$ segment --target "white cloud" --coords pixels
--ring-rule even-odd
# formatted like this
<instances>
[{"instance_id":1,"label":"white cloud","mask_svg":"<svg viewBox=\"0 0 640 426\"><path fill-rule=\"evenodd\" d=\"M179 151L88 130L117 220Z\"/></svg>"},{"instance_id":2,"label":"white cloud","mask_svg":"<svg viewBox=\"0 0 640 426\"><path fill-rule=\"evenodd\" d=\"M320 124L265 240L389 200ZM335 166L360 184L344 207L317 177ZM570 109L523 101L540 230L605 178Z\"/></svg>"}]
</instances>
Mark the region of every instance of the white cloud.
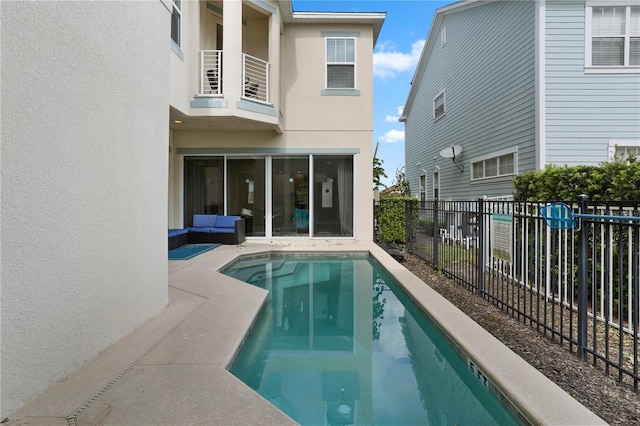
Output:
<instances>
[{"instance_id":1,"label":"white cloud","mask_svg":"<svg viewBox=\"0 0 640 426\"><path fill-rule=\"evenodd\" d=\"M408 53L398 52L394 43L390 42L382 42L378 44L377 50L373 55L374 76L382 78L391 78L395 77L397 73L401 72L414 70L420 56L425 40L417 40L412 45L411 51Z\"/></svg>"},{"instance_id":2,"label":"white cloud","mask_svg":"<svg viewBox=\"0 0 640 426\"><path fill-rule=\"evenodd\" d=\"M394 144L399 142L403 142L405 138L405 134L404 130L398 130L392 129L384 134L380 139L383 143L387 143Z\"/></svg>"},{"instance_id":3,"label":"white cloud","mask_svg":"<svg viewBox=\"0 0 640 426\"><path fill-rule=\"evenodd\" d=\"M403 106L399 106L398 108L397 106L397 115L388 115L385 117L385 121L388 122L398 122L400 118L402 115L403 110Z\"/></svg>"}]
</instances>

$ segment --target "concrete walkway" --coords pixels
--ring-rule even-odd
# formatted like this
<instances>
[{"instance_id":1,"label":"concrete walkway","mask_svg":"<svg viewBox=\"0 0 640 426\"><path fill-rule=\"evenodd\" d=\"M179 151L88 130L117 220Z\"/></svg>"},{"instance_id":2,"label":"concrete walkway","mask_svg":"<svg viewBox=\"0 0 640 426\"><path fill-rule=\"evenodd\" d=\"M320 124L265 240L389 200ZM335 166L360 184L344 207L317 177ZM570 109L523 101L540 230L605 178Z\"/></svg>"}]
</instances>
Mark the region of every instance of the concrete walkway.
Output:
<instances>
[{"instance_id":1,"label":"concrete walkway","mask_svg":"<svg viewBox=\"0 0 640 426\"><path fill-rule=\"evenodd\" d=\"M369 251L398 279L417 302L430 306L427 310L457 342L464 351L478 356L476 363L505 393L505 397L515 403L530 421L541 424L605 424L601 420L521 359L414 276L374 244L347 240L333 241L300 240L251 242L238 246L222 246L187 261L169 261L169 305L159 314L58 383L16 413L6 425L75 425L96 424L113 425L286 425L295 423L228 372L225 368L233 359L266 297L266 291L222 275L216 271L239 255L275 251Z\"/></svg>"}]
</instances>

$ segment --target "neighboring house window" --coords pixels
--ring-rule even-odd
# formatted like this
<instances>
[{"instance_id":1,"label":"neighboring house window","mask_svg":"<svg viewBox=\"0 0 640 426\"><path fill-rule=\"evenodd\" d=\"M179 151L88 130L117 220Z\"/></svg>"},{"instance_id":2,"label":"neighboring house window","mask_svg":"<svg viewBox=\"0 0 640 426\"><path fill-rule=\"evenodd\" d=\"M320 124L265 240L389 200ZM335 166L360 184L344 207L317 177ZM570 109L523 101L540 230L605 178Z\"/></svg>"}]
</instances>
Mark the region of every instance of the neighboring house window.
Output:
<instances>
[{"instance_id":1,"label":"neighboring house window","mask_svg":"<svg viewBox=\"0 0 640 426\"><path fill-rule=\"evenodd\" d=\"M439 171L437 168L433 173L433 196L434 200L438 200L439 198L439 186L440 182L439 175Z\"/></svg>"},{"instance_id":2,"label":"neighboring house window","mask_svg":"<svg viewBox=\"0 0 640 426\"><path fill-rule=\"evenodd\" d=\"M440 41L441 43L441 47L445 47L444 46L446 43L447 39L447 35L446 26L444 26L441 31Z\"/></svg>"},{"instance_id":3,"label":"neighboring house window","mask_svg":"<svg viewBox=\"0 0 640 426\"><path fill-rule=\"evenodd\" d=\"M426 201L426 176L424 172L422 172L419 177L419 199L422 203Z\"/></svg>"},{"instance_id":4,"label":"neighboring house window","mask_svg":"<svg viewBox=\"0 0 640 426\"><path fill-rule=\"evenodd\" d=\"M613 161L616 159L626 159L632 157L634 157L640 160L640 141L621 141L609 141L609 161Z\"/></svg>"},{"instance_id":5,"label":"neighboring house window","mask_svg":"<svg viewBox=\"0 0 640 426\"><path fill-rule=\"evenodd\" d=\"M474 180L512 175L516 173L516 154L515 150L510 152L502 152L497 154L482 158L471 160L472 175L471 179Z\"/></svg>"},{"instance_id":6,"label":"neighboring house window","mask_svg":"<svg viewBox=\"0 0 640 426\"><path fill-rule=\"evenodd\" d=\"M585 61L587 67L640 67L640 6L593 6L586 8L585 48L586 52Z\"/></svg>"},{"instance_id":7,"label":"neighboring house window","mask_svg":"<svg viewBox=\"0 0 640 426\"><path fill-rule=\"evenodd\" d=\"M181 0L173 0L172 14L171 19L171 38L177 46L181 47Z\"/></svg>"},{"instance_id":8,"label":"neighboring house window","mask_svg":"<svg viewBox=\"0 0 640 426\"><path fill-rule=\"evenodd\" d=\"M443 90L442 92L435 97L433 101L433 119L436 120L442 117L445 113L445 94Z\"/></svg>"},{"instance_id":9,"label":"neighboring house window","mask_svg":"<svg viewBox=\"0 0 640 426\"><path fill-rule=\"evenodd\" d=\"M330 89L355 89L355 38L326 38L326 87Z\"/></svg>"}]
</instances>

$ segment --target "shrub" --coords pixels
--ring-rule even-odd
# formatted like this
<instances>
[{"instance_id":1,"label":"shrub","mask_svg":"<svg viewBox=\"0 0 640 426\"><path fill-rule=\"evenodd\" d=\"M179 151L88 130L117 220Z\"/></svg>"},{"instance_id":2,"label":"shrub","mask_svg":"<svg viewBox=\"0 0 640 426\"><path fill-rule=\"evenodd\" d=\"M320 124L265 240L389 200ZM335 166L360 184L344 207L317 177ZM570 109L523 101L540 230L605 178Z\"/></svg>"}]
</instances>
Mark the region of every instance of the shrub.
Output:
<instances>
[{"instance_id":1,"label":"shrub","mask_svg":"<svg viewBox=\"0 0 640 426\"><path fill-rule=\"evenodd\" d=\"M576 200L580 194L587 194L590 200L599 201L615 201L640 200L640 161L636 158L632 157L628 159L620 159L597 166L561 166L549 165L539 172L530 172L514 177L514 201L539 201L543 202L556 201L569 201Z\"/></svg>"},{"instance_id":2,"label":"shrub","mask_svg":"<svg viewBox=\"0 0 640 426\"><path fill-rule=\"evenodd\" d=\"M414 223L417 223L418 213L418 206L416 198L402 196L402 197L397 196L395 197L381 199L378 206L375 210L375 218L377 222L378 230L378 240L384 243L404 245L406 240L406 208L408 203L413 203Z\"/></svg>"}]
</instances>

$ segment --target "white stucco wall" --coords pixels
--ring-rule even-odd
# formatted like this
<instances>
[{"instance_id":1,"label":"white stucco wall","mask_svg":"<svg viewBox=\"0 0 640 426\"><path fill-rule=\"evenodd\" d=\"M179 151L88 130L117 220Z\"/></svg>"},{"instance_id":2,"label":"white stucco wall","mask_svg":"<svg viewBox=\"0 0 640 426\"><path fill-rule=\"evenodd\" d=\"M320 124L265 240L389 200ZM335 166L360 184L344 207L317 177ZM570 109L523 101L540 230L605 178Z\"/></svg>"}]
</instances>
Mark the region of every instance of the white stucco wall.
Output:
<instances>
[{"instance_id":1,"label":"white stucco wall","mask_svg":"<svg viewBox=\"0 0 640 426\"><path fill-rule=\"evenodd\" d=\"M1 415L3 419L66 374L93 357L167 305L167 262L166 253L170 14L161 1L121 2L1 2L1 239L0 256L1 286Z\"/></svg>"}]
</instances>

